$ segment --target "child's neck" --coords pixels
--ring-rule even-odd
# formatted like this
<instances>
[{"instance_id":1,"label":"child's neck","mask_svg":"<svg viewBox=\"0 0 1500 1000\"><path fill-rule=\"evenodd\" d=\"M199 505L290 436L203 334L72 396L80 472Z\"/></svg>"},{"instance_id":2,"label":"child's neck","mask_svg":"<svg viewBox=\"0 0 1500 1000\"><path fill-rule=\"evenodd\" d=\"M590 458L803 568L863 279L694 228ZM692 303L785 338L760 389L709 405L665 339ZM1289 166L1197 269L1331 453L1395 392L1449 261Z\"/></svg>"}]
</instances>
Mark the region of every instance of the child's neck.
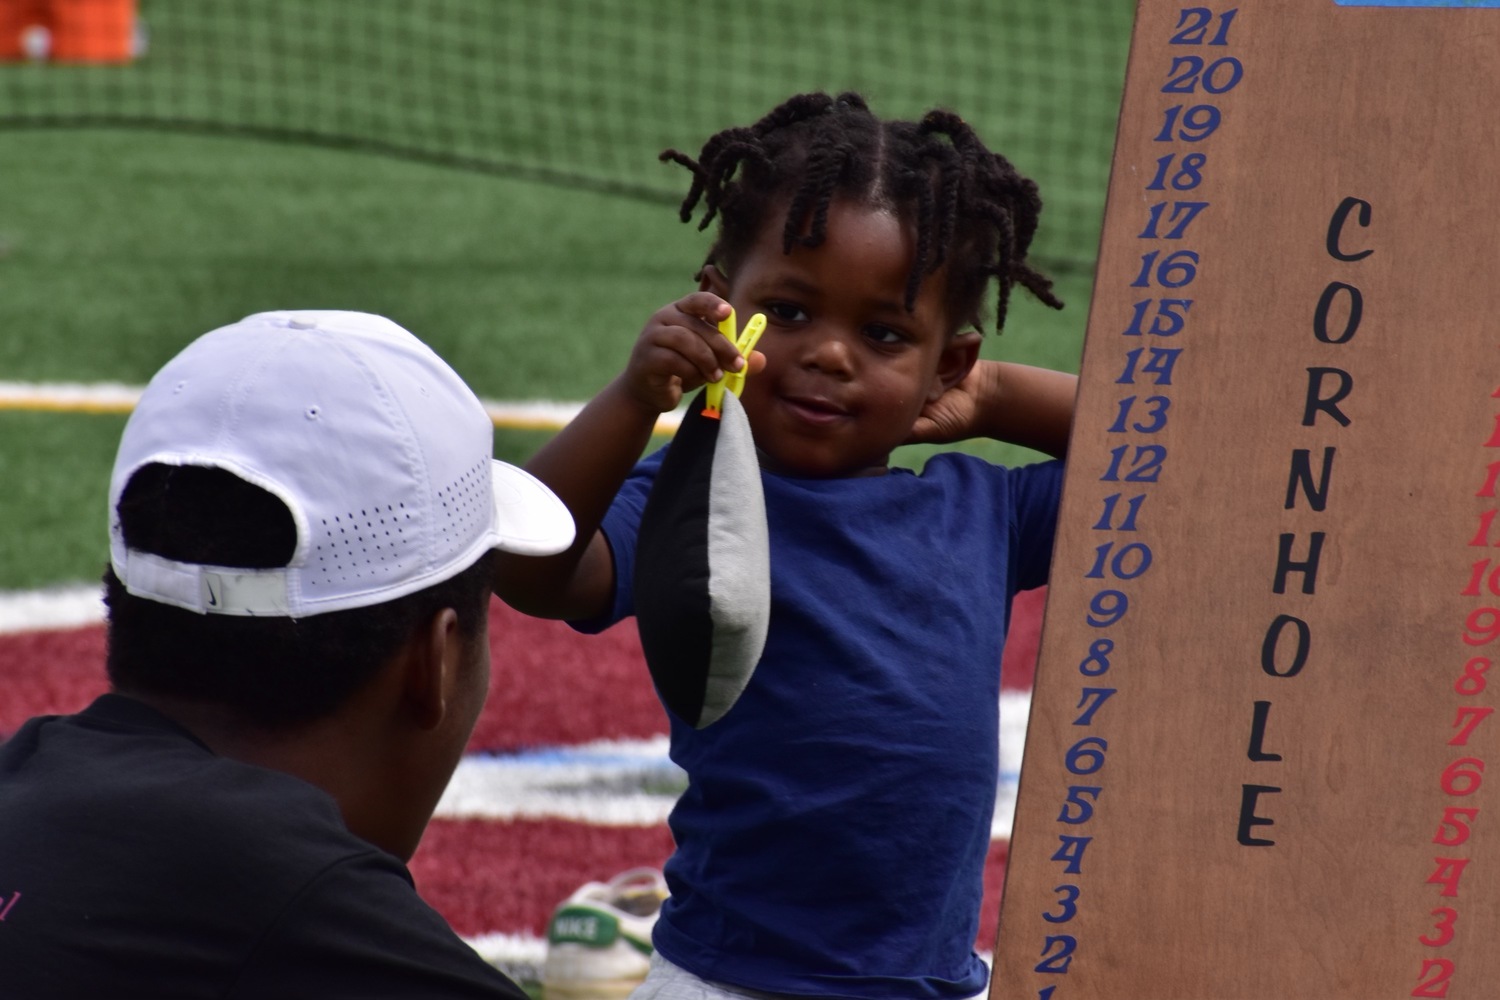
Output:
<instances>
[{"instance_id":1,"label":"child's neck","mask_svg":"<svg viewBox=\"0 0 1500 1000\"><path fill-rule=\"evenodd\" d=\"M844 473L823 475L799 473L781 468L768 460L764 452L756 449L761 470L786 478L809 480L832 480L862 478L886 475L889 471L889 457L879 465L872 465Z\"/></svg>"}]
</instances>

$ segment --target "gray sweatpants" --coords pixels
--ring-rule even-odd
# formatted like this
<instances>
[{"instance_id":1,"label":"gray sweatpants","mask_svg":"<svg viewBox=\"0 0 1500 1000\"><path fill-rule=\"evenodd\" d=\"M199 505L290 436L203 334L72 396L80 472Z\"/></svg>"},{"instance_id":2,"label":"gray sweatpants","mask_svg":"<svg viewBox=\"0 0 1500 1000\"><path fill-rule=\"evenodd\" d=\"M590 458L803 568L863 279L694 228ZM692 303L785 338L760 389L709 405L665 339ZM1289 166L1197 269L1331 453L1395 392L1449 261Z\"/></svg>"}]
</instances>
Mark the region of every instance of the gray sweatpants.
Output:
<instances>
[{"instance_id":1,"label":"gray sweatpants","mask_svg":"<svg viewBox=\"0 0 1500 1000\"><path fill-rule=\"evenodd\" d=\"M653 955L648 976L630 995L630 1000L806 1000L798 997L754 991L702 979L665 959L659 953Z\"/></svg>"},{"instance_id":2,"label":"gray sweatpants","mask_svg":"<svg viewBox=\"0 0 1500 1000\"><path fill-rule=\"evenodd\" d=\"M760 992L704 980L666 960L659 953L653 955L649 974L643 983L631 993L629 1000L806 1000L806 997ZM988 993L983 993L972 1000L984 1000Z\"/></svg>"}]
</instances>

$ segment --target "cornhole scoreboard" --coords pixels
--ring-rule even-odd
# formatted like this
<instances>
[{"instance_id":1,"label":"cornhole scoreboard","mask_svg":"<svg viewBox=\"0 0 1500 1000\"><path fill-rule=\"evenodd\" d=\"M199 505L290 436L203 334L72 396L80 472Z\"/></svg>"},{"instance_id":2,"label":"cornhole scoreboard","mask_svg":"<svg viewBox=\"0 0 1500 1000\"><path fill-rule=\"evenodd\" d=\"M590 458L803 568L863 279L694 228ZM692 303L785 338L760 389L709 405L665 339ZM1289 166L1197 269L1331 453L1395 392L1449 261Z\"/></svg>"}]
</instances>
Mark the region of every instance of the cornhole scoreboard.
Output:
<instances>
[{"instance_id":1,"label":"cornhole scoreboard","mask_svg":"<svg viewBox=\"0 0 1500 1000\"><path fill-rule=\"evenodd\" d=\"M1500 579L1500 8L1500 4L1339 3L1334 0L1244 0L1206 5L1141 0L1135 29L1110 190L998 940L992 997L1007 1000L1263 1000L1500 997Z\"/></svg>"}]
</instances>

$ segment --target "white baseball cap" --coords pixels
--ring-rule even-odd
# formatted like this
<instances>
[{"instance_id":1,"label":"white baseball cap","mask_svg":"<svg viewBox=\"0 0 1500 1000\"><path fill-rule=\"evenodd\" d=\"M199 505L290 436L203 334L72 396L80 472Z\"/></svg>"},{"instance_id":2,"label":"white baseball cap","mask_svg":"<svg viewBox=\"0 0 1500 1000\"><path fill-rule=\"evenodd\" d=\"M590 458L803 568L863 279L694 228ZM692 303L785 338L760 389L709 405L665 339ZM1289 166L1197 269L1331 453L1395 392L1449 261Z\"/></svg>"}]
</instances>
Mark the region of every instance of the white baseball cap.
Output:
<instances>
[{"instance_id":1,"label":"white baseball cap","mask_svg":"<svg viewBox=\"0 0 1500 1000\"><path fill-rule=\"evenodd\" d=\"M263 312L199 337L161 369L148 385L124 430L113 470L109 498L111 566L130 594L198 612L243 616L301 617L388 602L456 576L489 549L544 556L565 550L575 538L568 510L547 487L523 470L492 459L493 427L479 399L439 356L405 329L381 316L345 311ZM285 568L251 569L190 564L131 549L124 539L116 506L133 473L151 463L223 469L283 500L297 528L296 550Z\"/></svg>"}]
</instances>

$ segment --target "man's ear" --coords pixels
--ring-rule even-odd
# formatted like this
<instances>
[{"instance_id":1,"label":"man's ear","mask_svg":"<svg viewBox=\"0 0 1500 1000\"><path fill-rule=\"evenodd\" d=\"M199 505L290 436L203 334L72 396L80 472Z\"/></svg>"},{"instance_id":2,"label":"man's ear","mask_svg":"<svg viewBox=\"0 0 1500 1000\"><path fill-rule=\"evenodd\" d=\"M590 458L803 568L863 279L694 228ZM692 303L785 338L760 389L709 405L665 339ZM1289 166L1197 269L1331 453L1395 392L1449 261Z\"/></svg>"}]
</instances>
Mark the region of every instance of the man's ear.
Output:
<instances>
[{"instance_id":1,"label":"man's ear","mask_svg":"<svg viewBox=\"0 0 1500 1000\"><path fill-rule=\"evenodd\" d=\"M727 300L729 296L729 282L716 264L709 262L704 265L697 274L700 291L710 291L722 298Z\"/></svg>"},{"instance_id":2,"label":"man's ear","mask_svg":"<svg viewBox=\"0 0 1500 1000\"><path fill-rule=\"evenodd\" d=\"M462 638L459 632L457 612L450 607L436 613L414 632L402 651L405 681L404 690L405 700L418 727L427 730L436 729L446 716L462 659Z\"/></svg>"},{"instance_id":3,"label":"man's ear","mask_svg":"<svg viewBox=\"0 0 1500 1000\"><path fill-rule=\"evenodd\" d=\"M950 389L962 382L977 363L983 336L973 329L960 332L949 338L942 351L928 396L929 403L935 401Z\"/></svg>"}]
</instances>

